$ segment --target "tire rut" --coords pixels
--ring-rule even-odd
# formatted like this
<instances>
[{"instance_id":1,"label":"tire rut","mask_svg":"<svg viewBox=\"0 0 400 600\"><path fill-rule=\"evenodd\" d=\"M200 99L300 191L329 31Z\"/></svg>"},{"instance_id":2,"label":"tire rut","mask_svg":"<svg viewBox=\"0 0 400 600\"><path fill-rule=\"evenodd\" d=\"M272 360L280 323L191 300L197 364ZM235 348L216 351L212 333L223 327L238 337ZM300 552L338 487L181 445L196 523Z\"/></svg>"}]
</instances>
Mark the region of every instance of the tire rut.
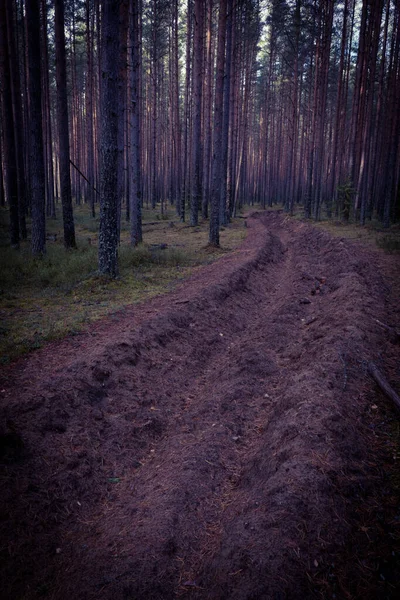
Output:
<instances>
[{"instance_id":1,"label":"tire rut","mask_svg":"<svg viewBox=\"0 0 400 600\"><path fill-rule=\"evenodd\" d=\"M140 470L124 474L127 485L121 486L109 517L99 516L99 539L110 544L110 530L129 538L129 572L135 573L127 589L134 597L175 597L176 593L201 597L205 588L212 597L242 598L244 594L237 582L226 592L230 572L242 573L242 585L249 586L246 576L254 577L252 553L261 553L268 558L269 568L264 571L258 594L266 594L266 582L285 565L287 573L298 570L304 516L296 518L295 511L298 506L310 513L317 503L309 500L310 488L332 489L324 476L316 475L315 465L302 467L299 477L292 475L293 486L281 487L282 472L289 472L291 465L291 442L302 437L299 425L299 396L303 402L305 415L311 408L298 391L295 403L286 391L299 387L300 374L290 375L296 368L296 358L287 354L287 345L303 348L308 334L304 324L309 306L299 304L299 294L310 290L309 280L299 271L294 249L287 246L289 235L284 231L282 239L269 234L269 252L262 252L234 292L226 291L222 284L208 294L208 300L218 298L217 308L201 306L197 316L190 306L186 309L191 315L193 353L175 362L174 371L185 371L189 383L186 396L182 397L180 375L176 387L171 371L168 379L169 397L181 398L181 410L171 417L160 438L152 444ZM257 536L252 521L262 521L262 531L269 531L283 518L280 505L284 505L283 517L292 522L287 533L289 549L282 553L274 542L264 542L264 534ZM301 445L309 458L311 452L326 451L326 435L307 430ZM167 554L171 558L168 568L163 570L161 590L159 576L155 580L150 573L156 566L148 562L149 552L156 561ZM126 506L125 497L133 493L135 497L134 522L139 524L128 531L126 525L132 518L130 503ZM168 352L177 357L182 339L167 343ZM277 435L274 423L287 412L288 422ZM126 551L116 545L116 556L119 561ZM207 354L196 355L196 346L208 349ZM270 259L272 247L279 256L271 263ZM274 584L283 594L285 581ZM241 323L235 332L233 317ZM154 520L154 514L163 515L163 521ZM207 314L208 322L205 329L203 311ZM331 415L332 406L327 406L324 412ZM316 444L313 435L321 435ZM159 356L160 364L168 357ZM230 549L226 557L224 548Z\"/></svg>"}]
</instances>

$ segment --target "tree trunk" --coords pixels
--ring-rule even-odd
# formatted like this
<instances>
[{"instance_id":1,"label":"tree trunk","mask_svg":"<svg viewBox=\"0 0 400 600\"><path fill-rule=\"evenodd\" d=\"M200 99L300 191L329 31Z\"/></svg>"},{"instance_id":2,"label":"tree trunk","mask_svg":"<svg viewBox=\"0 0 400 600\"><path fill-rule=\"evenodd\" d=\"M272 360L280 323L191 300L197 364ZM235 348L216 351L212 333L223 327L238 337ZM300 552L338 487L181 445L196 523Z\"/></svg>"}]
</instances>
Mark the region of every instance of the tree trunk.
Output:
<instances>
[{"instance_id":1,"label":"tree trunk","mask_svg":"<svg viewBox=\"0 0 400 600\"><path fill-rule=\"evenodd\" d=\"M191 200L190 225L195 227L198 223L198 212L201 205L202 193L201 166L201 146L201 125L202 103L202 80L203 46L203 0L195 0L195 14L194 35L193 58L193 69L194 107L192 141L192 179Z\"/></svg>"},{"instance_id":2,"label":"tree trunk","mask_svg":"<svg viewBox=\"0 0 400 600\"><path fill-rule=\"evenodd\" d=\"M125 165L125 124L127 92L127 42L129 15L128 0L120 0L120 46L119 67L118 104L118 116L119 120L118 129L118 218L118 238L120 238L121 214L123 201L126 196L125 185L125 175L124 171Z\"/></svg>"},{"instance_id":3,"label":"tree trunk","mask_svg":"<svg viewBox=\"0 0 400 600\"><path fill-rule=\"evenodd\" d=\"M26 178L23 151L25 146L24 133L22 110L22 102L19 66L17 51L17 46L14 8L13 3L7 1L7 25L11 82L11 86L13 110L14 136L17 166L18 199L19 232L22 239L27 239L27 234L25 217L26 207Z\"/></svg>"},{"instance_id":4,"label":"tree trunk","mask_svg":"<svg viewBox=\"0 0 400 600\"><path fill-rule=\"evenodd\" d=\"M93 98L94 94L93 83L94 79L93 56L94 19L94 12L90 10L91 6L91 0L87 0L86 7L86 41L87 61L86 84L86 92L85 96L86 102L86 143L87 177L88 181L87 192L87 201L90 205L92 217L95 218L94 163L94 142L93 119Z\"/></svg>"},{"instance_id":5,"label":"tree trunk","mask_svg":"<svg viewBox=\"0 0 400 600\"><path fill-rule=\"evenodd\" d=\"M222 144L221 179L220 217L220 224L224 225L228 222L229 216L227 181L228 177L228 161L229 139L230 100L231 88L232 45L233 30L234 22L233 16L234 6L233 2L229 1L227 5L226 42L225 73L224 81L223 104Z\"/></svg>"},{"instance_id":6,"label":"tree trunk","mask_svg":"<svg viewBox=\"0 0 400 600\"><path fill-rule=\"evenodd\" d=\"M43 69L42 73L43 81L43 89L44 99L43 103L44 109L43 118L45 126L45 133L44 138L46 162L45 166L46 182L46 212L47 216L55 219L56 215L54 191L53 147L52 140L51 107L50 95L49 74L48 43L47 20L47 11L46 0L41 0L42 14L42 37Z\"/></svg>"},{"instance_id":7,"label":"tree trunk","mask_svg":"<svg viewBox=\"0 0 400 600\"><path fill-rule=\"evenodd\" d=\"M117 187L118 179L117 171L118 165L118 128L119 120L116 108L116 100L118 96L120 43L119 36L119 18L120 0L116 1L103 3L101 30L101 95L100 142L100 172L101 176L100 191L100 221L98 254L99 260L99 273L115 278L118 274L118 191Z\"/></svg>"},{"instance_id":8,"label":"tree trunk","mask_svg":"<svg viewBox=\"0 0 400 600\"><path fill-rule=\"evenodd\" d=\"M210 245L219 247L219 235L221 188L222 164L222 141L223 109L224 76L225 58L226 23L227 19L227 0L220 0L219 12L218 31L217 61L216 70L215 98L214 107L214 142L212 160L212 174L211 207L209 241Z\"/></svg>"},{"instance_id":9,"label":"tree trunk","mask_svg":"<svg viewBox=\"0 0 400 600\"><path fill-rule=\"evenodd\" d=\"M344 114L345 109L343 87L344 89L344 76L345 54L347 43L347 37L348 4L349 0L345 0L343 12L343 19L341 39L341 44L339 68L338 75L339 79L336 102L335 113L335 123L333 135L334 135L333 141L332 160L331 177L330 181L329 200L332 204L336 194L337 182L337 167L339 143L343 126Z\"/></svg>"},{"instance_id":10,"label":"tree trunk","mask_svg":"<svg viewBox=\"0 0 400 600\"><path fill-rule=\"evenodd\" d=\"M204 130L203 137L204 141L203 150L203 187L202 216L204 219L208 218L208 208L210 193L211 157L212 131L212 104L213 76L214 72L213 67L213 42L212 38L213 18L213 0L207 0L207 7L206 32L206 51L204 73L204 100L203 104L204 110Z\"/></svg>"},{"instance_id":11,"label":"tree trunk","mask_svg":"<svg viewBox=\"0 0 400 600\"><path fill-rule=\"evenodd\" d=\"M55 0L55 26L56 60L57 98L57 114L59 137L60 181L60 189L62 205L64 236L64 245L66 249L76 248L75 231L72 204L72 199L70 169L69 121L68 116L67 81L65 47L64 18L64 0Z\"/></svg>"},{"instance_id":12,"label":"tree trunk","mask_svg":"<svg viewBox=\"0 0 400 600\"><path fill-rule=\"evenodd\" d=\"M131 56L130 87L130 144L131 148L130 157L130 163L131 174L129 191L130 195L131 245L135 246L142 241L141 193L141 160L140 137L140 98L139 96L141 63L140 58L140 35L138 5L137 0L130 0L131 4L130 10L131 22L130 34Z\"/></svg>"},{"instance_id":13,"label":"tree trunk","mask_svg":"<svg viewBox=\"0 0 400 600\"><path fill-rule=\"evenodd\" d=\"M186 46L186 72L185 85L184 108L184 139L183 143L184 147L183 162L183 185L182 189L179 214L181 222L185 222L185 217L186 197L190 188L189 167L189 133L190 111L190 98L191 66L191 42L190 44L192 28L192 9L191 0L188 0L187 19Z\"/></svg>"},{"instance_id":14,"label":"tree trunk","mask_svg":"<svg viewBox=\"0 0 400 600\"><path fill-rule=\"evenodd\" d=\"M3 166L1 158L3 157L2 143L2 139L1 130L0 132L0 206L3 207L5 206L4 184L3 171ZM1 96L0 98L0 115L1 113ZM1 63L1 58L0 61Z\"/></svg>"},{"instance_id":15,"label":"tree trunk","mask_svg":"<svg viewBox=\"0 0 400 600\"><path fill-rule=\"evenodd\" d=\"M45 216L45 178L42 113L41 67L40 44L40 17L39 0L26 0L25 8L27 33L28 70L29 126L30 172L31 207L32 223L32 251L34 255L43 255L46 251Z\"/></svg>"},{"instance_id":16,"label":"tree trunk","mask_svg":"<svg viewBox=\"0 0 400 600\"><path fill-rule=\"evenodd\" d=\"M10 213L10 239L12 247L19 248L19 238L18 191L18 177L17 158L15 144L13 120L13 109L8 41L7 30L6 7L6 0L0 0L0 73L2 97L2 115L3 137L3 144L5 175L4 179L6 199L9 205Z\"/></svg>"}]
</instances>

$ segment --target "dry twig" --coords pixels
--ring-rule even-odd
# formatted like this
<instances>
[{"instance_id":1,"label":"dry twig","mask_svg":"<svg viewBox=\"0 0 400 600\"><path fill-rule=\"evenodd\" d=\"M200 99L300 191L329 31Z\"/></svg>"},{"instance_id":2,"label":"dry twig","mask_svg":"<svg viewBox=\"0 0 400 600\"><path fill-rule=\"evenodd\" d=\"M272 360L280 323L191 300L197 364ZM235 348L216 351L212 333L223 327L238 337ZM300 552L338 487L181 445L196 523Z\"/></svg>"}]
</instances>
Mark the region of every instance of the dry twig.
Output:
<instances>
[{"instance_id":1,"label":"dry twig","mask_svg":"<svg viewBox=\"0 0 400 600\"><path fill-rule=\"evenodd\" d=\"M398 410L400 411L400 397L391 386L384 376L373 362L369 362L367 368L368 372L371 376L376 382L384 393L392 400Z\"/></svg>"}]
</instances>

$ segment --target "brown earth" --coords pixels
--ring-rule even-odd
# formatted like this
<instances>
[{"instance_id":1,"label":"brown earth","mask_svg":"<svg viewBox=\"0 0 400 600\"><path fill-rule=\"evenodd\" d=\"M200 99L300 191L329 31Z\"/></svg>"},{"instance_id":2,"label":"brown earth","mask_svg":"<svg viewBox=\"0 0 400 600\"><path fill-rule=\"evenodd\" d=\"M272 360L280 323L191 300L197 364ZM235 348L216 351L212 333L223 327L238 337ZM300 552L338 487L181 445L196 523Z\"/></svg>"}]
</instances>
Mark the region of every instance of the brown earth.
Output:
<instances>
[{"instance_id":1,"label":"brown earth","mask_svg":"<svg viewBox=\"0 0 400 600\"><path fill-rule=\"evenodd\" d=\"M374 359L396 389L400 390L399 346L382 323L399 327L399 259L330 235L274 212L248 218L249 235L240 249L199 270L174 292L121 312L92 326L86 333L45 347L4 370L1 381L0 445L1 459L1 599L183 599L399 598L399 475L394 462L400 417L366 374L366 362Z\"/></svg>"}]
</instances>

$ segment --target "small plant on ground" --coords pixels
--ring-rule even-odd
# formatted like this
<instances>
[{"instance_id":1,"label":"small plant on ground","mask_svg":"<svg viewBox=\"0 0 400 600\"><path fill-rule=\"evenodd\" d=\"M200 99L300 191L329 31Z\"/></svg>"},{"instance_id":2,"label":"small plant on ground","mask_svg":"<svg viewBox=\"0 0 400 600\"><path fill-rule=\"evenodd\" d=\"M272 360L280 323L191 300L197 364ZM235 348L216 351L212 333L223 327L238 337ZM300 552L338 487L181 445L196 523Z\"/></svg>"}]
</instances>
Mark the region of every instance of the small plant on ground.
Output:
<instances>
[{"instance_id":1,"label":"small plant on ground","mask_svg":"<svg viewBox=\"0 0 400 600\"><path fill-rule=\"evenodd\" d=\"M143 211L144 243L135 248L131 247L129 241L129 224L123 219L121 223L121 243L119 249L120 277L113 282L97 275L97 242L98 218L92 219L88 206L75 207L75 219L78 250L66 252L63 246L61 216L56 220L49 220L47 224L47 254L41 259L31 257L29 241L22 243L19 252L10 248L8 242L8 212L0 209L0 314L1 319L0 338L0 363L5 363L23 353L42 346L45 342L76 333L93 321L128 305L168 291L191 272L196 266L216 260L224 253L238 246L246 234L239 219L221 233L222 252L214 254L207 253L208 222L203 222L195 229L179 222L173 210L165 211L163 219L157 219L157 212L151 209Z\"/></svg>"},{"instance_id":2,"label":"small plant on ground","mask_svg":"<svg viewBox=\"0 0 400 600\"><path fill-rule=\"evenodd\" d=\"M351 210L352 202L354 195L355 190L354 189L351 180L347 179L337 188L337 201L336 214L342 218L345 222L349 222Z\"/></svg>"}]
</instances>

